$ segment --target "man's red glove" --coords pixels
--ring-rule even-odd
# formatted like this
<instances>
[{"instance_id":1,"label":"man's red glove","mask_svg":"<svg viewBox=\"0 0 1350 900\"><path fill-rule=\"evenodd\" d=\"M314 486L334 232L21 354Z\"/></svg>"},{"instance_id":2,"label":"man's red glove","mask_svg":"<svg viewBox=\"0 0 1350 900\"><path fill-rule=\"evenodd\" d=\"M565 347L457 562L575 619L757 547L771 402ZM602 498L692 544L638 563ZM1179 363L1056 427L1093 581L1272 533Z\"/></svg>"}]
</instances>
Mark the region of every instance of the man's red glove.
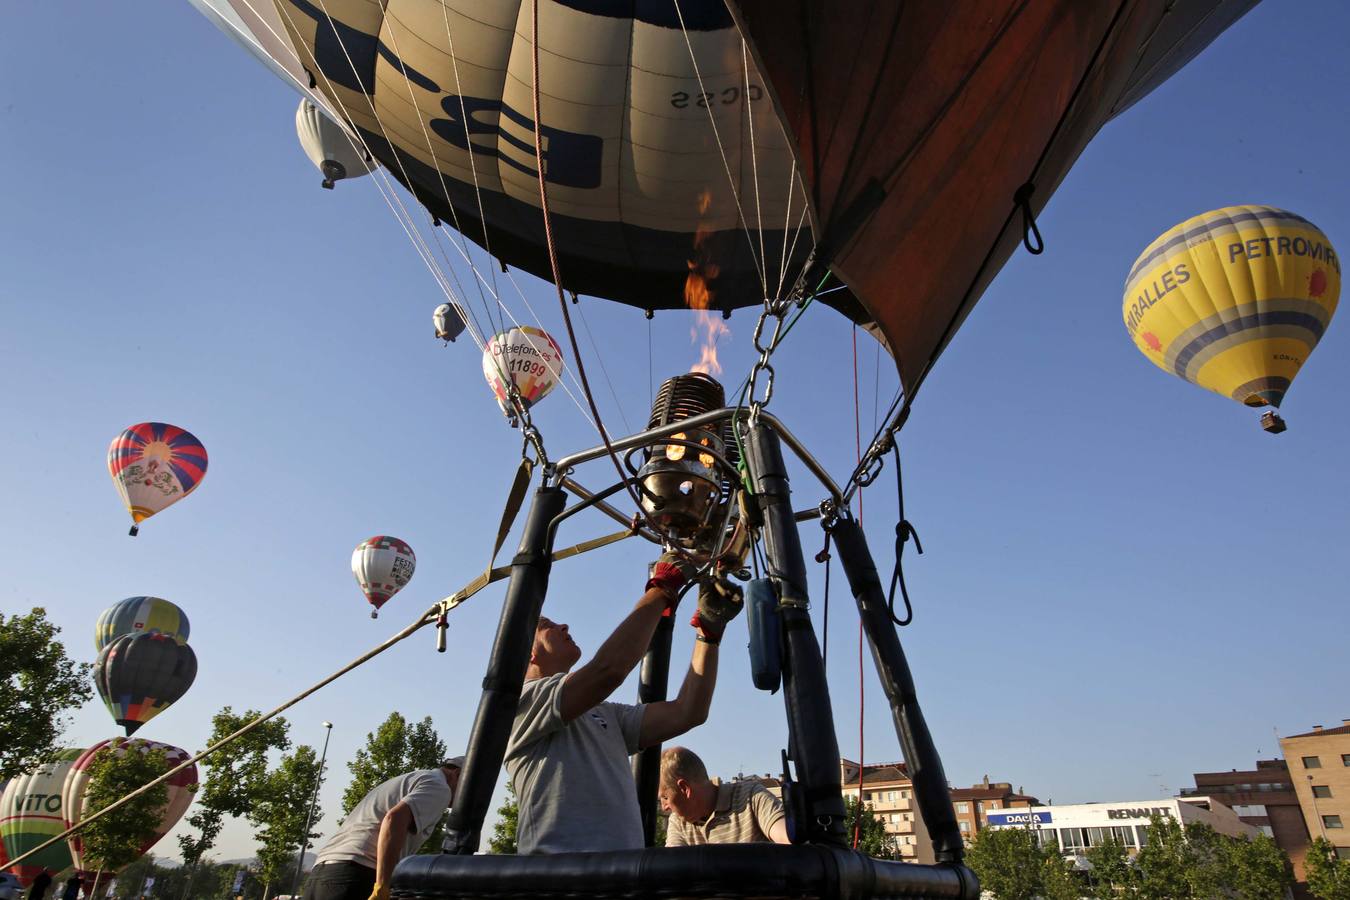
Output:
<instances>
[{"instance_id":1,"label":"man's red glove","mask_svg":"<svg viewBox=\"0 0 1350 900\"><path fill-rule=\"evenodd\" d=\"M667 596L667 614L677 605L680 591L685 585L696 568L689 560L673 552L668 552L659 557L653 566L650 577L646 585L646 590L661 590Z\"/></svg>"}]
</instances>

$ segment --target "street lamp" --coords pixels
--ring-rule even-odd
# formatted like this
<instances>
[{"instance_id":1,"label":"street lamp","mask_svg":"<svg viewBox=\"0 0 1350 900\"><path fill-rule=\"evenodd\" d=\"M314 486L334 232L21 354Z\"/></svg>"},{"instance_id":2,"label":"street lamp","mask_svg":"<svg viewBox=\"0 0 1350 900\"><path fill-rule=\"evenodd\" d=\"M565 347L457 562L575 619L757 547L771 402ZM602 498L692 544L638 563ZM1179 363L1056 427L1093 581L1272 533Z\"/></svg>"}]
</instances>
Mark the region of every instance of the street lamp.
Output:
<instances>
[{"instance_id":1,"label":"street lamp","mask_svg":"<svg viewBox=\"0 0 1350 900\"><path fill-rule=\"evenodd\" d=\"M1326 833L1325 824L1322 819L1317 803L1317 798L1313 783L1314 777L1308 774L1307 779L1309 783L1309 787L1314 814L1314 816L1317 820L1321 834L1322 839L1326 840Z\"/></svg>"},{"instance_id":2,"label":"street lamp","mask_svg":"<svg viewBox=\"0 0 1350 900\"><path fill-rule=\"evenodd\" d=\"M291 895L295 896L303 869L304 857L309 845L310 830L317 800L317 794L322 780L327 748L333 724L325 720L322 724L325 729L325 737L318 771L302 837L302 843L299 851L296 871L293 880Z\"/></svg>"}]
</instances>

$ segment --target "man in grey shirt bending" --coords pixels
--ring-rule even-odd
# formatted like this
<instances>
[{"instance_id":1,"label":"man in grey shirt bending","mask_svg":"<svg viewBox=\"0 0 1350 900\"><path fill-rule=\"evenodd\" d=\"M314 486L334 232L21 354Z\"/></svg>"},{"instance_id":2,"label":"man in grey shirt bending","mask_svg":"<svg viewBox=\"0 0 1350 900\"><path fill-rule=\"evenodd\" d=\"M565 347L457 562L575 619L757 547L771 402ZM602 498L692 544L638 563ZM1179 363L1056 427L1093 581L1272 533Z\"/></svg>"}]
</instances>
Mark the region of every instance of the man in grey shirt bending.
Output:
<instances>
[{"instance_id":1,"label":"man in grey shirt bending","mask_svg":"<svg viewBox=\"0 0 1350 900\"><path fill-rule=\"evenodd\" d=\"M399 859L418 850L428 838L452 800L464 761L461 756L446 760L437 769L417 770L386 780L371 790L347 815L336 833L318 853L315 866L306 881L303 894L305 900L388 900L391 874Z\"/></svg>"},{"instance_id":2,"label":"man in grey shirt bending","mask_svg":"<svg viewBox=\"0 0 1350 900\"><path fill-rule=\"evenodd\" d=\"M540 617L505 761L518 801L518 852L525 854L642 848L643 834L629 754L679 735L705 721L716 681L718 646L726 624L741 608L735 591L701 590L699 611L690 622L698 630L690 667L676 700L634 706L607 701L642 658L662 616L673 615L680 591L694 568L671 554L657 562L643 596L589 662L572 672L582 653L565 626Z\"/></svg>"}]
</instances>

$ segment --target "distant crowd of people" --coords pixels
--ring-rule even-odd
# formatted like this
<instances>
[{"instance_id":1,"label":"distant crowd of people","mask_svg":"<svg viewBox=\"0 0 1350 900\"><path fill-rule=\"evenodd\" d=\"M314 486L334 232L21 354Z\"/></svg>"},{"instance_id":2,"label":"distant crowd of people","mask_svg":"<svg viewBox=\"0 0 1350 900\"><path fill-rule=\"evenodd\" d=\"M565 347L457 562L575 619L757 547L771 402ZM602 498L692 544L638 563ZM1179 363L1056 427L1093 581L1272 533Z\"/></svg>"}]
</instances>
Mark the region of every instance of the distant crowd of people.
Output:
<instances>
[{"instance_id":1,"label":"distant crowd of people","mask_svg":"<svg viewBox=\"0 0 1350 900\"><path fill-rule=\"evenodd\" d=\"M690 621L697 635L688 672L675 700L637 705L619 704L608 699L640 662L662 617L674 615L682 590L695 573L693 566L678 555L666 554L654 566L641 599L585 664L567 625L540 617L504 762L518 800L517 847L521 855L642 848L644 839L636 789L629 762L632 753L682 735L706 720L716 682L719 645L727 625L742 609L740 591L715 572L699 584L699 609ZM399 859L418 850L452 802L464 761L456 756L435 769L410 772L377 785L348 815L337 832L320 851L304 891L305 900L388 900L392 872ZM665 846L766 841L789 843L785 813L779 800L757 782L713 783L701 758L685 747L670 747L661 756L659 802L670 815Z\"/></svg>"}]
</instances>

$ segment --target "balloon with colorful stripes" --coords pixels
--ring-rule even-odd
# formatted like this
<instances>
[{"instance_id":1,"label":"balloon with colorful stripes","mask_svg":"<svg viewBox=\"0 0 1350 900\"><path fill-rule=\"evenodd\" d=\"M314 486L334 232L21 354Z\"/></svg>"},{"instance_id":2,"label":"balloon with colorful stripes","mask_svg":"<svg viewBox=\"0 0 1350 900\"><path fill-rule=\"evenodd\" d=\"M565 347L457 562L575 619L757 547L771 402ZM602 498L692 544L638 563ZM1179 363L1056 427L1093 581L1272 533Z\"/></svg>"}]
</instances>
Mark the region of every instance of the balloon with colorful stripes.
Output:
<instances>
[{"instance_id":1,"label":"balloon with colorful stripes","mask_svg":"<svg viewBox=\"0 0 1350 900\"><path fill-rule=\"evenodd\" d=\"M487 342L482 355L482 367L485 378L505 415L514 422L516 412L509 396L513 387L523 407L528 409L548 395L562 378L564 363L562 352L556 341L544 330L530 326L517 326L492 336Z\"/></svg>"},{"instance_id":2,"label":"balloon with colorful stripes","mask_svg":"<svg viewBox=\"0 0 1350 900\"><path fill-rule=\"evenodd\" d=\"M186 643L190 633L189 621L182 609L172 602L157 597L137 596L122 600L103 611L96 622L95 649L99 651L117 637L146 633L166 634L180 643Z\"/></svg>"},{"instance_id":3,"label":"balloon with colorful stripes","mask_svg":"<svg viewBox=\"0 0 1350 900\"><path fill-rule=\"evenodd\" d=\"M0 798L0 841L6 862L32 850L65 830L63 788L69 771L84 752L81 747L57 751L53 758L30 773L18 776L7 782ZM17 876L26 886L45 869L55 873L72 866L72 858L67 845L58 842L15 866L7 866L6 870Z\"/></svg>"},{"instance_id":4,"label":"balloon with colorful stripes","mask_svg":"<svg viewBox=\"0 0 1350 900\"><path fill-rule=\"evenodd\" d=\"M183 696L192 684L197 673L197 660L191 647L162 633L141 633L117 637L103 647L96 660L93 675L100 696L117 724L124 727L128 736Z\"/></svg>"},{"instance_id":5,"label":"balloon with colorful stripes","mask_svg":"<svg viewBox=\"0 0 1350 900\"><path fill-rule=\"evenodd\" d=\"M127 428L112 441L108 453L109 473L134 522L129 534L136 535L141 522L185 497L199 485L207 469L208 455L202 443L188 431L167 423L145 422Z\"/></svg>"},{"instance_id":6,"label":"balloon with colorful stripes","mask_svg":"<svg viewBox=\"0 0 1350 900\"><path fill-rule=\"evenodd\" d=\"M168 771L192 758L188 752L172 745L136 738L115 737L98 743L81 753L69 768L61 789L65 829L80 823L86 813L86 794L91 781L90 767L100 754L149 753L158 749L164 753L164 772ZM195 764L176 774L167 782L168 798L159 815L159 821L150 833L144 835L140 850L142 854L151 849L178 821L189 806L198 783L198 774ZM85 857L85 849L80 834L76 833L67 839L69 857L82 879L92 879L98 871ZM115 873L103 871L105 878ZM116 810L108 815L116 816Z\"/></svg>"},{"instance_id":7,"label":"balloon with colorful stripes","mask_svg":"<svg viewBox=\"0 0 1350 900\"><path fill-rule=\"evenodd\" d=\"M1231 206L1188 219L1160 236L1138 257L1127 277L1123 305L1124 324L1139 350L1157 366L1179 378L1252 407L1279 407L1293 380L1325 332L1337 307L1341 282L1341 262L1325 233L1299 215L1267 206ZM1283 421L1271 410L1262 417L1263 427L1272 432L1284 431Z\"/></svg>"}]
</instances>

